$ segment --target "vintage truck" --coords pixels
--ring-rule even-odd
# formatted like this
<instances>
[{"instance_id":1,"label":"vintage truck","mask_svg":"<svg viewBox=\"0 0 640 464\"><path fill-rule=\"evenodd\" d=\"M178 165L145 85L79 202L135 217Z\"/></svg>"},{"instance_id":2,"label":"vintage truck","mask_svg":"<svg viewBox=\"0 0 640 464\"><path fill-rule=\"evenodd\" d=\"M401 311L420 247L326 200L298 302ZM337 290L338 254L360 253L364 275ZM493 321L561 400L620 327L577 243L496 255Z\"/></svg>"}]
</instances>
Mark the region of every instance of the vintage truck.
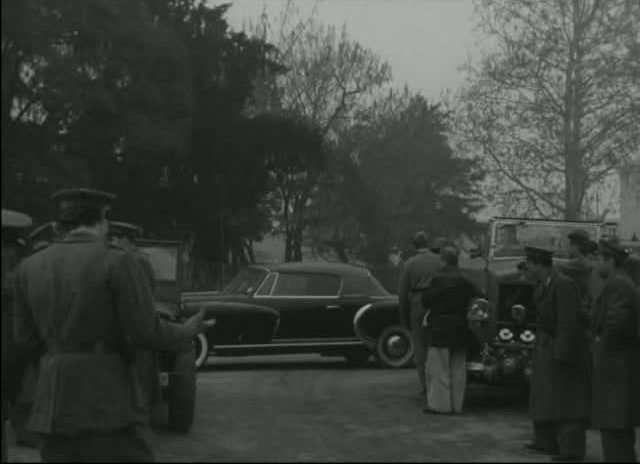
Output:
<instances>
[{"instance_id":1,"label":"vintage truck","mask_svg":"<svg viewBox=\"0 0 640 464\"><path fill-rule=\"evenodd\" d=\"M521 269L519 265L525 259L524 246L543 246L554 250L554 265L561 265L569 259L568 253L569 243L567 235L575 229L584 229L595 242L604 236L615 236L617 227L614 223L571 221L538 220L500 217L489 221L486 251L483 257L464 264L465 271L485 292L488 298L488 316L480 332L482 351L474 353L468 361L468 369L474 377L489 382L521 382L531 375L531 355L536 335L536 316L532 301L534 284Z\"/></svg>"}]
</instances>

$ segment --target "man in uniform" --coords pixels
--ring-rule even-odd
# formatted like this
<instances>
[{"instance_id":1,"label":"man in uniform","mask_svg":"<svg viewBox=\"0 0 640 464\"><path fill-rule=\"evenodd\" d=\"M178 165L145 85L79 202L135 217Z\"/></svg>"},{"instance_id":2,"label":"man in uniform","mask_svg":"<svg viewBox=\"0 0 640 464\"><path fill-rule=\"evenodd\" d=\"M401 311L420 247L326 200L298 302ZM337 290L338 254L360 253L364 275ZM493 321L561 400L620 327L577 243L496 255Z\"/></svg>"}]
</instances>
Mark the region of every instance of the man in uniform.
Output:
<instances>
[{"instance_id":1,"label":"man in uniform","mask_svg":"<svg viewBox=\"0 0 640 464\"><path fill-rule=\"evenodd\" d=\"M610 462L635 462L634 444L635 440L634 427L640 426L640 412L638 407L640 394L639 370L640 360L639 308L638 293L630 277L624 270L627 254L616 239L600 240L598 271L605 280L604 287L598 299L592 318L591 332L593 337L592 352L593 359L592 400L592 427L600 429L604 461Z\"/></svg>"},{"instance_id":2,"label":"man in uniform","mask_svg":"<svg viewBox=\"0 0 640 464\"><path fill-rule=\"evenodd\" d=\"M179 350L191 344L194 335L211 324L204 321L204 313L200 312L182 324L171 324L160 320L154 309L151 287L137 260L127 250L105 243L108 226L106 214L115 195L87 189L72 189L56 192L53 197L58 207L58 223L64 236L24 260L16 269L14 331L18 348L29 352L40 351L40 370L28 427L42 436L41 458L45 462L90 462L98 460L140 462L153 461L153 453L147 440L146 417L132 362L128 355L131 347L153 350Z\"/></svg>"},{"instance_id":3,"label":"man in uniform","mask_svg":"<svg viewBox=\"0 0 640 464\"><path fill-rule=\"evenodd\" d=\"M580 327L579 316L581 303L578 287L570 278L553 268L552 251L526 246L527 268L536 284L534 302L537 314L537 335L533 358L533 370L530 388L530 416L534 426L534 442L526 446L530 450L553 455L553 461L581 460L585 453L585 430L588 413L588 388L586 357L586 341Z\"/></svg>"},{"instance_id":4,"label":"man in uniform","mask_svg":"<svg viewBox=\"0 0 640 464\"><path fill-rule=\"evenodd\" d=\"M426 349L422 324L426 311L422 302L422 293L427 287L433 275L444 266L437 254L429 250L426 234L422 231L415 234L413 243L417 251L416 255L408 259L404 265L399 282L400 322L411 330L414 347L414 359L422 390L421 394L424 398L426 391L425 371Z\"/></svg>"},{"instance_id":5,"label":"man in uniform","mask_svg":"<svg viewBox=\"0 0 640 464\"><path fill-rule=\"evenodd\" d=\"M599 287L599 279L596 274L592 271L594 266L592 258L589 256L593 254L593 245L598 245L591 240L587 232L581 229L577 229L568 235L569 243L569 254L570 258L569 262L563 265L559 265L558 269L572 279L578 287L580 293L581 305L580 320L581 328L586 338L589 328L590 322L590 317L596 297L596 293ZM588 350L585 351L588 357Z\"/></svg>"},{"instance_id":6,"label":"man in uniform","mask_svg":"<svg viewBox=\"0 0 640 464\"><path fill-rule=\"evenodd\" d=\"M18 356L15 348L11 329L12 325L13 285L12 280L12 271L20 257L22 245L19 240L20 234L33 224L31 218L24 214L9 210L2 209L2 351L2 462L8 462L8 447L6 431L6 422L9 411L9 400L15 397L18 390L24 364Z\"/></svg>"},{"instance_id":7,"label":"man in uniform","mask_svg":"<svg viewBox=\"0 0 640 464\"><path fill-rule=\"evenodd\" d=\"M34 391L38 375L38 360L36 359L24 366L23 375L20 384L20 389L13 400L9 410L9 414L11 423L15 432L16 444L33 448L38 448L38 442L37 435L26 429L26 424L30 414ZM48 222L32 230L24 239L24 251L23 256L27 256L51 244L58 235L58 232L54 222Z\"/></svg>"}]
</instances>

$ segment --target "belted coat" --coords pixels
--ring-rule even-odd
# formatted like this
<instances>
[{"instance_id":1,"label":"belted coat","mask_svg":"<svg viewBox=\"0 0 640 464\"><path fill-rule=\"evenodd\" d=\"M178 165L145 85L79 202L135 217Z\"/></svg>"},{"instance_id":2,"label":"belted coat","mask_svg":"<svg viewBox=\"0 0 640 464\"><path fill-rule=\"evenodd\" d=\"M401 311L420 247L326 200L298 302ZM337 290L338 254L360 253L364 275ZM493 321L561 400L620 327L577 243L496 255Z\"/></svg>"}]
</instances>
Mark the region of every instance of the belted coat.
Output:
<instances>
[{"instance_id":1,"label":"belted coat","mask_svg":"<svg viewBox=\"0 0 640 464\"><path fill-rule=\"evenodd\" d=\"M133 254L104 242L102 238L87 232L76 231L25 259L16 270L15 286L14 335L18 347L27 351L39 348L41 353L39 378L35 390L31 416L27 426L33 431L48 434L73 434L89 431L110 431L148 421L129 354L137 348L153 350L177 350L189 345L194 334L189 327L160 321L154 309L152 291L147 279Z\"/></svg>"},{"instance_id":2,"label":"belted coat","mask_svg":"<svg viewBox=\"0 0 640 464\"><path fill-rule=\"evenodd\" d=\"M548 281L539 284L534 291L534 302L537 315L536 341L533 356L533 371L531 380L529 413L533 422L555 421L556 422L582 420L588 418L589 390L587 370L586 341L579 319L581 302L579 289L572 279L560 272L552 270Z\"/></svg>"},{"instance_id":3,"label":"belted coat","mask_svg":"<svg viewBox=\"0 0 640 464\"><path fill-rule=\"evenodd\" d=\"M592 347L593 365L592 427L602 429L622 429L640 425L640 293L638 287L634 286L629 276L620 271L607 280L598 300L592 319L591 329L593 338Z\"/></svg>"}]
</instances>

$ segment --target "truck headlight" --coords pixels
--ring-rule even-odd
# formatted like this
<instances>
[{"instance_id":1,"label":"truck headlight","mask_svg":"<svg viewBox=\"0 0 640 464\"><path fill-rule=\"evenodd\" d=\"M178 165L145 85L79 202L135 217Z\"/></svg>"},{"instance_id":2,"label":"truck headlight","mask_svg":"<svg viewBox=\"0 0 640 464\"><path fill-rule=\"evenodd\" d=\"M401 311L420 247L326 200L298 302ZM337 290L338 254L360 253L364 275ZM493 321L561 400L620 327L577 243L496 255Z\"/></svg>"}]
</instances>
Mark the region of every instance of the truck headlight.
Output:
<instances>
[{"instance_id":1,"label":"truck headlight","mask_svg":"<svg viewBox=\"0 0 640 464\"><path fill-rule=\"evenodd\" d=\"M468 319L472 321L483 321L488 319L488 313L489 303L487 299L481 298L477 298L472 301L467 314Z\"/></svg>"},{"instance_id":2,"label":"truck headlight","mask_svg":"<svg viewBox=\"0 0 640 464\"><path fill-rule=\"evenodd\" d=\"M517 304L511 307L511 314L514 320L515 320L520 323L524 321L526 314L526 309L523 305Z\"/></svg>"},{"instance_id":3,"label":"truck headlight","mask_svg":"<svg viewBox=\"0 0 640 464\"><path fill-rule=\"evenodd\" d=\"M514 335L512 331L508 328L504 328L499 331L498 336L501 341L508 341L512 340Z\"/></svg>"},{"instance_id":4,"label":"truck headlight","mask_svg":"<svg viewBox=\"0 0 640 464\"><path fill-rule=\"evenodd\" d=\"M534 341L535 339L535 334L530 330L526 330L520 334L520 340L526 343L530 343Z\"/></svg>"}]
</instances>

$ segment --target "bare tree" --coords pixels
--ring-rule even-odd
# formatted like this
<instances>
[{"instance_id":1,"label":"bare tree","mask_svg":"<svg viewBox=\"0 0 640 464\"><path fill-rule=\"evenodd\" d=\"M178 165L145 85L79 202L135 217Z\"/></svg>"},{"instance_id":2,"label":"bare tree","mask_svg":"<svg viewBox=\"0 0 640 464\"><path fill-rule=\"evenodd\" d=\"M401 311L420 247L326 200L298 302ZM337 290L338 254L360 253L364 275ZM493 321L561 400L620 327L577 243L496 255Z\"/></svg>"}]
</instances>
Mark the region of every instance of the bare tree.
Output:
<instances>
[{"instance_id":1,"label":"bare tree","mask_svg":"<svg viewBox=\"0 0 640 464\"><path fill-rule=\"evenodd\" d=\"M640 3L634 0L480 0L476 5L480 29L488 35L491 47L478 64L468 64L469 83L458 99L458 131L466 150L483 159L493 175L488 189L506 205L543 217L562 216L568 219L581 219L598 188L640 149Z\"/></svg>"},{"instance_id":2,"label":"bare tree","mask_svg":"<svg viewBox=\"0 0 640 464\"><path fill-rule=\"evenodd\" d=\"M249 24L248 28L251 33L275 45L277 50L273 59L286 67L287 72L279 76L263 75L261 81L257 82L253 107L248 109L254 113L271 112L294 115L318 131L325 143L336 143L344 129L373 102L373 97L391 78L390 67L374 53L348 37L345 27L338 31L334 26L322 24L317 18L315 8L308 17L304 17L293 1L289 0L278 18L269 18L265 11L256 23ZM281 212L287 242L295 247L286 258L297 259L301 257L302 234L303 230L299 225L308 223L308 208L312 201L312 193L318 190L318 183L331 173L322 175L298 173L295 182L287 184L290 195L281 198L281 204L289 206ZM293 218L297 227L286 226ZM293 192L291 186L303 190ZM283 189L278 189L280 196Z\"/></svg>"}]
</instances>

